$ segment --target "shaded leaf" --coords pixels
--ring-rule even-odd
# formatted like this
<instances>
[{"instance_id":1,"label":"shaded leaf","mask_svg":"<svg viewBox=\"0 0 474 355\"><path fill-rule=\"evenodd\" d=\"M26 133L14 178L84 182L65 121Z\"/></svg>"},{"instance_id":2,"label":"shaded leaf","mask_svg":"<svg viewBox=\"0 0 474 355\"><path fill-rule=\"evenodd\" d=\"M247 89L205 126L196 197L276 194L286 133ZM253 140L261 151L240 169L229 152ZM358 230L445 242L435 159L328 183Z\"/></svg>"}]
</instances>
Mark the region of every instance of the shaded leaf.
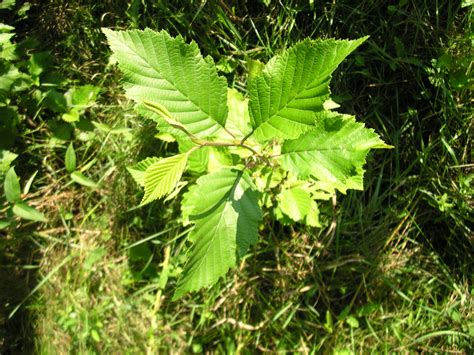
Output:
<instances>
[{"instance_id":1,"label":"shaded leaf","mask_svg":"<svg viewBox=\"0 0 474 355\"><path fill-rule=\"evenodd\" d=\"M56 113L64 113L68 111L68 107L66 98L63 93L61 93L53 89L48 92L45 97L43 101L43 105L49 109Z\"/></svg>"},{"instance_id":2,"label":"shaded leaf","mask_svg":"<svg viewBox=\"0 0 474 355\"><path fill-rule=\"evenodd\" d=\"M17 126L19 122L19 116L16 108L12 107L0 107L0 149L8 149L13 146L18 132Z\"/></svg>"},{"instance_id":3,"label":"shaded leaf","mask_svg":"<svg viewBox=\"0 0 474 355\"><path fill-rule=\"evenodd\" d=\"M53 65L53 58L50 52L46 51L42 52L33 53L28 61L28 71L32 76L37 77L42 73L50 69Z\"/></svg>"}]
</instances>

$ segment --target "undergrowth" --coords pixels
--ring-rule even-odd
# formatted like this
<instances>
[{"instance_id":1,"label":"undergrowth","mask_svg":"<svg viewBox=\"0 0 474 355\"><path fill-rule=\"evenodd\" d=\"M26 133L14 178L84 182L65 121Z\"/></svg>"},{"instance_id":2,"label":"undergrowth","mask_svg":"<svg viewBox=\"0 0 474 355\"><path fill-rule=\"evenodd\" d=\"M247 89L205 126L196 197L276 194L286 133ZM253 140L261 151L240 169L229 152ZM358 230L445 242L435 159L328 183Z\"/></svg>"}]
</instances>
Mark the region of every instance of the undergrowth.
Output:
<instances>
[{"instance_id":1,"label":"undergrowth","mask_svg":"<svg viewBox=\"0 0 474 355\"><path fill-rule=\"evenodd\" d=\"M14 15L5 17L16 28L18 39L34 37L54 55L56 68L75 85L92 84L103 88L95 104L83 114L88 125L76 127L70 140L55 139L44 115L22 125L14 148L21 182L39 170L28 200L48 217L48 223L19 222L14 229L1 230L0 281L0 353L72 353L162 352L299 352L306 353L415 352L470 353L474 336L472 198L472 63L465 58L472 58L472 8L448 1L404 0L388 5L384 0L348 1L223 2L139 1L67 2L51 0L48 5L33 0L26 17L16 22ZM264 61L304 37L354 38L370 35L367 45L342 64L332 81L332 91L343 112L354 114L396 148L391 151L377 152L369 160L364 191L339 195L325 213L328 217L326 230L267 221L258 243L240 265L215 287L171 303L171 290L181 269L169 259L179 259L186 231L176 221L180 214L178 204L160 201L139 209L140 195L125 167L147 156L178 151L174 143L164 143L154 138L153 125L137 116L118 85L118 70L108 61L109 53L100 27L123 29L148 27L195 40L204 53L212 56L231 86L244 90L246 75L255 59ZM65 151L73 141L79 168L99 187L93 188L74 183L65 168ZM168 286L164 285L163 269L169 271Z\"/></svg>"}]
</instances>

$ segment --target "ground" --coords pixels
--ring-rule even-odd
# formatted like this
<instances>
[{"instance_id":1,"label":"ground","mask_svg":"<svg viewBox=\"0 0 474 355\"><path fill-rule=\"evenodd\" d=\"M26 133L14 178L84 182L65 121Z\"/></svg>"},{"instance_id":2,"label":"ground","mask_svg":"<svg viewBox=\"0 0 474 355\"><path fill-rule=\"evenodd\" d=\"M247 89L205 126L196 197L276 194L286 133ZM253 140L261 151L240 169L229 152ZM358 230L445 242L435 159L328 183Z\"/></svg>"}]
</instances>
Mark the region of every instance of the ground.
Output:
<instances>
[{"instance_id":1,"label":"ground","mask_svg":"<svg viewBox=\"0 0 474 355\"><path fill-rule=\"evenodd\" d=\"M258 351L315 353L418 352L464 353L472 351L474 332L472 157L472 4L468 1L401 0L389 5L384 0L347 1L227 1L159 1L81 1L17 1L11 9L1 9L3 22L14 27L13 43L25 43L22 57L9 59L3 51L0 70L4 75L7 62L49 86L33 84L26 90L1 95L2 108L9 107L18 114L16 129L8 128L5 110L1 130L2 148L19 155L13 162L23 190L36 171L29 190L21 198L46 216L47 222L33 222L13 216L7 198L1 197L0 220L13 222L0 231L0 328L0 353L101 353L214 352L245 353ZM304 38L358 38L369 34L370 39L343 63L332 79L332 93L342 112L351 113L395 147L369 155L363 191L352 191L323 207L325 228L280 224L266 214L259 233L259 241L238 267L213 287L172 301L187 231L180 223L179 199L138 208L143 193L125 168L145 157L177 151L176 144L156 140L154 124L135 113L120 84L120 73L112 61L101 27L163 29L197 43L203 54L211 56L230 85L244 93L250 60L266 61L278 52ZM90 84L99 89L96 97L75 123L65 123L62 111L50 86L61 94ZM88 180L77 183L66 169L65 154L71 142L77 156L77 167ZM161 282L164 268L170 272L165 288ZM50 52L47 62L36 53Z\"/></svg>"}]
</instances>

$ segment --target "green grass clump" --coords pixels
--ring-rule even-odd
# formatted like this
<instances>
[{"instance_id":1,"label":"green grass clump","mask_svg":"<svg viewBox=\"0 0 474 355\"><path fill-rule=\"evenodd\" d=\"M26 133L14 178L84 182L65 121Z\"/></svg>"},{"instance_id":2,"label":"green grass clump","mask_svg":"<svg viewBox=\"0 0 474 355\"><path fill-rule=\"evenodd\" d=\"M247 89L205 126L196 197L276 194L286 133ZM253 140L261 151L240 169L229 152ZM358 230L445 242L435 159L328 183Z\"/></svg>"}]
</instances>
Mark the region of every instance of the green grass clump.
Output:
<instances>
[{"instance_id":1,"label":"green grass clump","mask_svg":"<svg viewBox=\"0 0 474 355\"><path fill-rule=\"evenodd\" d=\"M18 39L36 37L41 49L52 51L56 68L72 86L91 84L102 88L96 104L84 113L84 124L75 127L69 140L58 139L47 123L61 118L49 111L22 123L12 151L20 155L15 162L22 182L39 170L27 199L48 217L47 225L21 221L13 228L0 230L0 283L9 286L0 288L0 353L88 353L227 352L376 353L401 352L470 353L474 336L473 274L472 105L472 6L445 1L403 0L390 4L382 0L348 1L288 1L279 3L231 1L90 2L49 0L48 5L33 0L25 18L4 17L16 27ZM339 196L323 209L326 227L322 230L267 222L259 242L237 269L214 287L171 303L172 291L181 267L185 230L180 226L178 205L161 201L139 210L140 193L125 168L143 157L176 150L176 145L155 139L153 125L136 116L122 94L100 27L141 28L148 26L196 41L204 54L211 54L232 87L244 88L251 60L268 60L274 53L305 37L355 38L370 35L369 41L345 62L332 81L333 93L343 112L354 114L396 148L370 156L364 191ZM65 150L71 141L76 151L78 168L99 186L93 189L73 182L64 165ZM9 314L23 302L11 318Z\"/></svg>"}]
</instances>

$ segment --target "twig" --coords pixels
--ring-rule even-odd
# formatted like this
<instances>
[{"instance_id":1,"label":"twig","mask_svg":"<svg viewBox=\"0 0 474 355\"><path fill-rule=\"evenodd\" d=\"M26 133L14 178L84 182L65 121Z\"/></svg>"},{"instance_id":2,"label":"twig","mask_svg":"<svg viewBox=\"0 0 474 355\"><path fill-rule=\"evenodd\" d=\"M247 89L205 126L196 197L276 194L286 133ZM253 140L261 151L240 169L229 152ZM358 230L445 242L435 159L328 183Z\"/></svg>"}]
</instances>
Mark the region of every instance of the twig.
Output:
<instances>
[{"instance_id":1,"label":"twig","mask_svg":"<svg viewBox=\"0 0 474 355\"><path fill-rule=\"evenodd\" d=\"M232 318L224 318L219 321L212 326L211 329L213 329L218 327L226 323L228 323L233 325L240 329L242 329L252 331L258 330L262 328L266 323L266 321L262 321L257 325L255 326L244 323L240 321L238 321Z\"/></svg>"},{"instance_id":2,"label":"twig","mask_svg":"<svg viewBox=\"0 0 474 355\"><path fill-rule=\"evenodd\" d=\"M337 197L335 193L334 193L332 197L332 221L330 226L327 232L326 233L325 237L326 239L329 235L331 237L330 238L325 247L327 248L332 242L332 241L334 237L337 225L337 209L336 211L337 203Z\"/></svg>"}]
</instances>

